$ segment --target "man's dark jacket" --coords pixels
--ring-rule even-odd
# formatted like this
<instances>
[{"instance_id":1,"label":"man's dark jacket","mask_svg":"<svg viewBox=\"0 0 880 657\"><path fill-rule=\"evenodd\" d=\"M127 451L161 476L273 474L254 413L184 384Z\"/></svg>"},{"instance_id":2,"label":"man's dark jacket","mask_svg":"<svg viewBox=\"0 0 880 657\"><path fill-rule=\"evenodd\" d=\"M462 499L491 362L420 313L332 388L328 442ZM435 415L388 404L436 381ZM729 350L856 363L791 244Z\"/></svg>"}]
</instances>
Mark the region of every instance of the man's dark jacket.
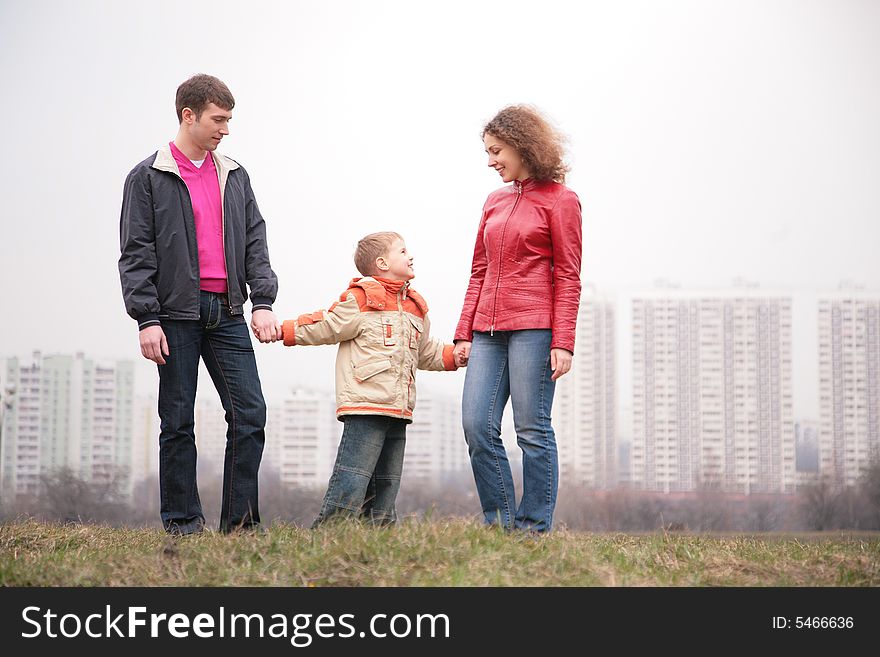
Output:
<instances>
[{"instance_id":1,"label":"man's dark jacket","mask_svg":"<svg viewBox=\"0 0 880 657\"><path fill-rule=\"evenodd\" d=\"M139 328L161 323L161 319L198 320L200 279L194 215L190 196L168 145L136 166L129 174L125 183L120 222L121 255L119 261L119 270L126 312L138 322ZM223 211L223 240L227 275L229 308L232 314L242 314L248 286L253 309L270 309L277 294L277 278L270 265L266 239L265 224L257 205L247 172L233 159L211 152L218 173Z\"/></svg>"}]
</instances>

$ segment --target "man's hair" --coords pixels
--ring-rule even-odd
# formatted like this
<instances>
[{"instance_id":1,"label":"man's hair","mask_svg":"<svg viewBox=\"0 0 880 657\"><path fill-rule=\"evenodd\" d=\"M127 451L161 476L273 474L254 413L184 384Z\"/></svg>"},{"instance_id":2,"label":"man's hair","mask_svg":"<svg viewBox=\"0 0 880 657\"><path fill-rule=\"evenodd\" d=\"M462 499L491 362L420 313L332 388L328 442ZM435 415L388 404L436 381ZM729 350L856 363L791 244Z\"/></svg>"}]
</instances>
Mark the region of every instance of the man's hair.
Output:
<instances>
[{"instance_id":1,"label":"man's hair","mask_svg":"<svg viewBox=\"0 0 880 657\"><path fill-rule=\"evenodd\" d=\"M362 238L358 243L354 256L355 265L360 273L364 276L372 276L377 273L375 261L378 257L388 255L389 249L396 239L403 239L401 235L395 232L386 231L373 233Z\"/></svg>"},{"instance_id":2,"label":"man's hair","mask_svg":"<svg viewBox=\"0 0 880 657\"><path fill-rule=\"evenodd\" d=\"M233 109L235 102L234 98L225 83L213 76L202 74L198 74L183 82L178 88L176 94L176 109L178 120L182 123L182 112L184 108L188 107L194 111L198 120L209 103L213 103L222 109L229 110Z\"/></svg>"}]
</instances>

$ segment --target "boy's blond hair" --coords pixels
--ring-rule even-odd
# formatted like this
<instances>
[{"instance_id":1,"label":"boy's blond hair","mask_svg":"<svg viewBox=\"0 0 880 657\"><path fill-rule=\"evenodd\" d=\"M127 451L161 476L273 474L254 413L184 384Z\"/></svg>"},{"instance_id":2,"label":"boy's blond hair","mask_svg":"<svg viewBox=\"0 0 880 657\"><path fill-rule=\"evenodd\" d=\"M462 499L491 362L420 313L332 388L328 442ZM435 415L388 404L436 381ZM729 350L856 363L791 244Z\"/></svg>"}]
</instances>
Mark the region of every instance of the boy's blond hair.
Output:
<instances>
[{"instance_id":1,"label":"boy's blond hair","mask_svg":"<svg viewBox=\"0 0 880 657\"><path fill-rule=\"evenodd\" d=\"M373 276L377 274L376 264L375 262L378 257L388 255L390 248L394 241L398 239L403 240L402 236L396 232L386 231L373 233L366 236L359 240L354 256L354 262L359 272L364 276Z\"/></svg>"}]
</instances>

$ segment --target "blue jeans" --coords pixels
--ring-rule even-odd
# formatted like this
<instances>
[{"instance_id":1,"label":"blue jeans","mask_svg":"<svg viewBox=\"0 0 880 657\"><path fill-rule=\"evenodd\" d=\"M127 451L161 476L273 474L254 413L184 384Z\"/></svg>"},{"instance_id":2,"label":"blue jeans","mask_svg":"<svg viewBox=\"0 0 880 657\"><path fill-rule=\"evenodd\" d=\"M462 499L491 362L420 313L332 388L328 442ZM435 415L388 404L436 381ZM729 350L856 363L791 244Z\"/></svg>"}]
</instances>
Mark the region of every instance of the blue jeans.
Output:
<instances>
[{"instance_id":1,"label":"blue jeans","mask_svg":"<svg viewBox=\"0 0 880 657\"><path fill-rule=\"evenodd\" d=\"M159 457L160 497L160 514L166 531L177 534L200 532L205 522L197 488L194 409L200 358L203 359L220 397L228 426L224 468L220 530L226 532L239 528L249 528L259 523L258 498L258 472L265 440L266 409L247 325L243 317L230 315L225 295L200 291L200 320L162 320L162 327L167 338L170 354L158 368L160 381L158 407L161 424Z\"/></svg>"},{"instance_id":2,"label":"blue jeans","mask_svg":"<svg viewBox=\"0 0 880 657\"><path fill-rule=\"evenodd\" d=\"M344 429L338 449L336 461L320 511L312 527L316 526L333 516L362 517L381 525L390 524L396 521L395 501L399 490L404 458L407 420L384 416L356 415L343 416Z\"/></svg>"},{"instance_id":3,"label":"blue jeans","mask_svg":"<svg viewBox=\"0 0 880 657\"><path fill-rule=\"evenodd\" d=\"M486 524L499 524L508 529L515 528L543 532L551 529L558 488L558 459L555 435L551 425L551 409L556 383L551 381L550 356L551 329L486 332L475 332L463 390L463 425L476 485ZM517 442L523 453L523 488L521 500L517 507L511 469L501 437L501 427L503 412L509 397L512 402Z\"/></svg>"}]
</instances>

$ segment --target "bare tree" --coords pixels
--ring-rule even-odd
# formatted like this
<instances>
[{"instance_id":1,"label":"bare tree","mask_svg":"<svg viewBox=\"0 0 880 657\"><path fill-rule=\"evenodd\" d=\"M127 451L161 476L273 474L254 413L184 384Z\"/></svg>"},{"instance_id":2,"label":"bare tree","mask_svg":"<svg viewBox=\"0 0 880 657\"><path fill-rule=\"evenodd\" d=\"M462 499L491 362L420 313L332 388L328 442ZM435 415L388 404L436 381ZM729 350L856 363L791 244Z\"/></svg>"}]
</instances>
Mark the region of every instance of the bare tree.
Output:
<instances>
[{"instance_id":1,"label":"bare tree","mask_svg":"<svg viewBox=\"0 0 880 657\"><path fill-rule=\"evenodd\" d=\"M801 489L800 496L800 512L808 528L817 531L821 531L832 528L835 516L839 494L834 488L827 477L817 477L813 482L808 484Z\"/></svg>"},{"instance_id":2,"label":"bare tree","mask_svg":"<svg viewBox=\"0 0 880 657\"><path fill-rule=\"evenodd\" d=\"M451 473L441 480L416 479L404 477L397 500L396 506L399 516L434 517L465 517L476 516L480 510L470 473Z\"/></svg>"},{"instance_id":3,"label":"bare tree","mask_svg":"<svg viewBox=\"0 0 880 657\"><path fill-rule=\"evenodd\" d=\"M731 528L731 514L728 502L729 496L722 493L719 483L708 481L700 484L697 490L691 507L692 511L691 520L688 524L691 528L701 531L722 531Z\"/></svg>"},{"instance_id":4,"label":"bare tree","mask_svg":"<svg viewBox=\"0 0 880 657\"><path fill-rule=\"evenodd\" d=\"M47 519L68 522L106 522L112 524L120 524L126 522L128 514L128 507L123 498L121 487L125 474L121 473L103 482L92 482L84 480L69 468L62 468L55 471L41 475L39 492L37 498L36 515Z\"/></svg>"},{"instance_id":5,"label":"bare tree","mask_svg":"<svg viewBox=\"0 0 880 657\"><path fill-rule=\"evenodd\" d=\"M880 454L871 459L867 468L863 471L860 483L860 488L867 504L867 509L872 519L874 528L880 527Z\"/></svg>"},{"instance_id":6,"label":"bare tree","mask_svg":"<svg viewBox=\"0 0 880 657\"><path fill-rule=\"evenodd\" d=\"M758 532L769 532L777 529L781 521L783 514L783 502L775 496L756 496L749 500L745 513L746 516L745 521L746 529Z\"/></svg>"}]
</instances>

